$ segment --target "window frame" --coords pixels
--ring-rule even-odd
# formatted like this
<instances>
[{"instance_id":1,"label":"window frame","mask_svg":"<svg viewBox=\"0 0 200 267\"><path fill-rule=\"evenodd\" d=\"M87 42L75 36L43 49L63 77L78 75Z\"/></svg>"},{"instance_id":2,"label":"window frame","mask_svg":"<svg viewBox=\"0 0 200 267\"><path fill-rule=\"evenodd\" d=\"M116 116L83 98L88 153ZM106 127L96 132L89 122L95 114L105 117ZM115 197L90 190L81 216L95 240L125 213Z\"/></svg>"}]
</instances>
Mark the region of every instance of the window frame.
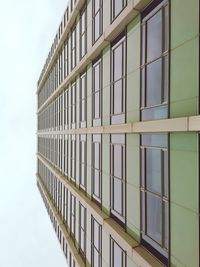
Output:
<instances>
[{"instance_id":1,"label":"window frame","mask_svg":"<svg viewBox=\"0 0 200 267\"><path fill-rule=\"evenodd\" d=\"M121 267L126 267L127 265L127 254L125 250L123 250L123 248L113 239L111 235L110 236L110 267L115 267L114 262L114 244L115 244L121 249L122 257Z\"/></svg>"},{"instance_id":2,"label":"window frame","mask_svg":"<svg viewBox=\"0 0 200 267\"><path fill-rule=\"evenodd\" d=\"M103 92L102 88L103 82L103 70L102 57L100 54L100 56L96 58L93 62L92 69L92 126L100 126L102 123L102 119L103 105L102 101L103 97ZM95 69L99 64L99 89L97 92L95 89ZM96 118L95 115L95 98L96 94L99 94L99 117Z\"/></svg>"},{"instance_id":3,"label":"window frame","mask_svg":"<svg viewBox=\"0 0 200 267\"><path fill-rule=\"evenodd\" d=\"M71 84L70 91L70 101L71 99L70 108L70 115L71 119L70 117L71 129L72 129L76 128L76 124L77 120L76 116L77 114L75 113L77 113L76 109L77 91L77 87L76 80Z\"/></svg>"},{"instance_id":4,"label":"window frame","mask_svg":"<svg viewBox=\"0 0 200 267\"><path fill-rule=\"evenodd\" d=\"M70 180L74 182L75 184L76 182L76 137L75 135L71 135L70 142ZM74 148L74 152L73 150ZM74 173L74 177L73 175Z\"/></svg>"},{"instance_id":5,"label":"window frame","mask_svg":"<svg viewBox=\"0 0 200 267\"><path fill-rule=\"evenodd\" d=\"M81 203L80 201L79 203L79 252L84 261L86 261L86 239L87 223L87 216L86 218L87 214L86 209ZM84 249L81 248L82 239L81 235L82 231L84 235ZM82 221L81 223L82 217L83 215L84 217L84 226L82 226ZM83 208L83 213L82 211Z\"/></svg>"},{"instance_id":6,"label":"window frame","mask_svg":"<svg viewBox=\"0 0 200 267\"><path fill-rule=\"evenodd\" d=\"M101 207L102 203L102 135L98 134L94 134L92 135L91 152L92 157L91 172L91 178L92 176L91 183L91 192L92 200ZM95 171L96 169L99 173L99 196L95 195L94 191L94 181ZM100 158L99 165L99 169L95 168L95 145L96 143L99 144L99 160Z\"/></svg>"},{"instance_id":7,"label":"window frame","mask_svg":"<svg viewBox=\"0 0 200 267\"><path fill-rule=\"evenodd\" d=\"M80 76L80 101L79 116L80 120L79 124L80 128L86 128L87 126L87 71L83 72ZM82 97L82 82L84 79L84 88L85 98ZM84 105L85 120L82 120L82 108Z\"/></svg>"},{"instance_id":8,"label":"window frame","mask_svg":"<svg viewBox=\"0 0 200 267\"><path fill-rule=\"evenodd\" d=\"M125 123L126 121L126 99L127 91L126 87L127 81L126 83L127 67L127 38L126 29L123 31L112 41L111 46L111 55L110 53L111 61L111 65L110 78L111 82L110 87L111 94L110 107L110 123L112 124L116 124ZM114 54L115 50L121 46L122 44L122 71L122 75L119 79L115 80L114 79L115 68L114 67ZM114 112L115 103L114 90L114 86L118 81L122 81L122 93L123 99L121 100L122 106L122 112L118 113Z\"/></svg>"},{"instance_id":9,"label":"window frame","mask_svg":"<svg viewBox=\"0 0 200 267\"><path fill-rule=\"evenodd\" d=\"M94 267L96 267L97 266L94 266L94 248L97 252L99 257L98 261L98 265L97 267L101 267L102 265L102 225L98 223L98 222L93 216L92 214L91 217L91 266ZM98 234L98 247L100 248L96 248L94 242L94 232L95 226L94 228L94 224L95 222L98 226L99 233Z\"/></svg>"},{"instance_id":10,"label":"window frame","mask_svg":"<svg viewBox=\"0 0 200 267\"><path fill-rule=\"evenodd\" d=\"M95 14L95 1L97 0L92 0L92 45L94 45L99 39L102 36L103 32L103 0L99 0L100 4L99 3L99 8L96 12ZM99 14L99 26L98 31L99 29L99 34L97 38L95 38L95 22L96 16L98 16Z\"/></svg>"},{"instance_id":11,"label":"window frame","mask_svg":"<svg viewBox=\"0 0 200 267\"><path fill-rule=\"evenodd\" d=\"M170 159L169 150L170 140L169 134L156 133L154 134L142 134L140 137L140 196L141 204L140 208L141 212L141 234L140 232L141 240L141 244L144 246L152 253L161 261L168 266L170 246L170 168ZM147 194L154 196L160 199L161 207L161 222L162 220L161 241L162 245L155 240L147 234ZM147 162L146 149L160 150L161 154L161 166L160 164L161 170L161 190L160 194L152 191L147 188ZM150 145L146 144L146 145L142 143L142 136L166 136L166 146L160 145ZM167 225L168 241L167 239L168 248L164 248L165 238L165 232L166 228L164 224L165 220L165 216L164 212L165 208L165 205L167 205ZM164 170L165 166L164 163L163 152L167 152L167 183L165 184L164 175ZM167 188L167 196L163 194L165 194L165 186L166 184Z\"/></svg>"},{"instance_id":12,"label":"window frame","mask_svg":"<svg viewBox=\"0 0 200 267\"><path fill-rule=\"evenodd\" d=\"M87 51L87 4L85 4L80 12L80 60L86 55ZM82 50L83 39L84 39L85 45L85 51ZM84 22L84 31L82 34L82 26ZM83 19L84 17L84 21Z\"/></svg>"},{"instance_id":13,"label":"window frame","mask_svg":"<svg viewBox=\"0 0 200 267\"><path fill-rule=\"evenodd\" d=\"M86 191L87 185L87 136L86 134L82 134L80 135L79 136L80 140L79 141L79 188L83 190L84 191ZM84 159L82 159L82 144L83 142L84 150ZM84 174L82 174L82 165L84 165ZM82 181L82 175L84 175L83 180L84 180L84 184L80 182Z\"/></svg>"},{"instance_id":14,"label":"window frame","mask_svg":"<svg viewBox=\"0 0 200 267\"><path fill-rule=\"evenodd\" d=\"M127 207L126 200L127 195L126 182L126 160L127 162L126 155L126 134L111 134L110 137L110 216L119 224L124 228L126 227L126 211ZM114 209L114 179L120 180L122 184L122 196L121 203L122 211L121 215L117 210ZM122 156L121 161L122 159L121 165L122 163L121 167L122 173L121 171L122 176L121 178L114 175L114 147L115 145L123 147L121 148ZM115 137L123 138L125 140L119 142L113 141L111 139Z\"/></svg>"},{"instance_id":15,"label":"window frame","mask_svg":"<svg viewBox=\"0 0 200 267\"><path fill-rule=\"evenodd\" d=\"M140 88L140 119L141 121L162 119L169 118L170 110L169 100L170 98L170 19L169 0L157 0L159 1L154 1L142 12L141 21L141 60L140 58L141 63L140 68L140 79L141 83ZM155 16L158 12L162 13L162 22L161 28L162 26L161 41L160 39L161 45L161 54L157 57L147 62L147 24L148 20ZM160 92L161 98L159 103L147 106L147 67L154 63L158 63L159 60L161 60L161 73L160 77L161 81L160 88ZM155 115L151 115L148 119L143 119L144 114L142 116L143 111L147 111L155 109L160 109L164 108L164 110L167 114L167 116L155 118L151 118ZM165 84L164 84L166 78L167 82L167 88L166 95L167 101L162 101L164 100ZM165 15L164 10L166 9L168 13L168 20L165 26ZM165 35L167 35L167 42L165 45ZM167 63L167 66L165 66L165 59ZM145 41L143 39L145 35ZM167 48L164 48L166 44ZM143 33L143 28L144 30L144 36ZM166 72L164 71L166 67Z\"/></svg>"},{"instance_id":16,"label":"window frame","mask_svg":"<svg viewBox=\"0 0 200 267\"><path fill-rule=\"evenodd\" d=\"M76 198L71 192L70 195L70 234L71 238L75 241L76 233ZM73 205L74 209L72 211L72 201L74 202ZM72 231L72 226L73 224L74 231ZM72 217L75 220L73 221L72 222Z\"/></svg>"},{"instance_id":17,"label":"window frame","mask_svg":"<svg viewBox=\"0 0 200 267\"><path fill-rule=\"evenodd\" d=\"M76 30L77 32L76 22L75 22L71 29L71 56L70 54L71 62L71 71L76 67L77 63L77 55L76 57L77 49L77 34ZM73 33L74 35L74 41L73 39ZM74 42L74 45L73 43Z\"/></svg>"},{"instance_id":18,"label":"window frame","mask_svg":"<svg viewBox=\"0 0 200 267\"><path fill-rule=\"evenodd\" d=\"M112 23L122 12L126 7L127 5L127 0L122 0L123 4L123 6L121 10L120 10L118 14L115 14L115 8L114 10L115 5L115 1L117 0L111 0L110 6L111 8L110 19L111 17L111 25Z\"/></svg>"}]
</instances>

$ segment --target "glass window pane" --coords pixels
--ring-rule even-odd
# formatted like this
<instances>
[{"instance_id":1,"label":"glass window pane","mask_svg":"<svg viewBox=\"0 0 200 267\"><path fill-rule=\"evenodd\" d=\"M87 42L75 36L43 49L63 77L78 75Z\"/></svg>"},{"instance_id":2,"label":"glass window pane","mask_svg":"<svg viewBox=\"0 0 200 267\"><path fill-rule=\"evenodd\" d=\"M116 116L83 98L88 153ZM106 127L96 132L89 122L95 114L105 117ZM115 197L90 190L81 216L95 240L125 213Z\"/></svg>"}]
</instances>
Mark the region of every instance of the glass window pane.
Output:
<instances>
[{"instance_id":1,"label":"glass window pane","mask_svg":"<svg viewBox=\"0 0 200 267\"><path fill-rule=\"evenodd\" d=\"M147 21L147 62L148 62L157 58L161 55L162 49L162 13L163 12L159 11L152 17Z\"/></svg>"},{"instance_id":2,"label":"glass window pane","mask_svg":"<svg viewBox=\"0 0 200 267\"><path fill-rule=\"evenodd\" d=\"M123 82L124 81L120 80L119 81L115 83L113 87L114 91L113 93L114 95L114 114L118 114L123 112Z\"/></svg>"},{"instance_id":3,"label":"glass window pane","mask_svg":"<svg viewBox=\"0 0 200 267\"><path fill-rule=\"evenodd\" d=\"M94 249L93 254L93 258L94 262L93 263L94 267L99 267L100 266L99 263L99 255L97 251L95 250L97 249Z\"/></svg>"},{"instance_id":4,"label":"glass window pane","mask_svg":"<svg viewBox=\"0 0 200 267\"><path fill-rule=\"evenodd\" d=\"M161 194L161 150L159 149L151 149L147 148L146 151L146 175L147 189L152 192L156 193Z\"/></svg>"},{"instance_id":5,"label":"glass window pane","mask_svg":"<svg viewBox=\"0 0 200 267\"><path fill-rule=\"evenodd\" d=\"M147 194L147 214L146 218L147 222L147 235L160 244L161 244L162 240L162 221L161 202L160 198L154 196L150 194Z\"/></svg>"},{"instance_id":6,"label":"glass window pane","mask_svg":"<svg viewBox=\"0 0 200 267\"><path fill-rule=\"evenodd\" d=\"M81 56L84 56L85 54L85 33L81 38Z\"/></svg>"},{"instance_id":7,"label":"glass window pane","mask_svg":"<svg viewBox=\"0 0 200 267\"><path fill-rule=\"evenodd\" d=\"M114 157L113 161L114 167L114 173L113 175L117 177L122 178L122 146L118 145L114 145L113 149L114 151Z\"/></svg>"},{"instance_id":8,"label":"glass window pane","mask_svg":"<svg viewBox=\"0 0 200 267\"><path fill-rule=\"evenodd\" d=\"M100 68L100 64L99 64L95 66L94 71L94 78L95 82L94 86L95 86L94 90L95 92L99 90L100 89L99 86L99 78L100 80L99 74Z\"/></svg>"},{"instance_id":9,"label":"glass window pane","mask_svg":"<svg viewBox=\"0 0 200 267\"><path fill-rule=\"evenodd\" d=\"M99 31L100 23L100 14L99 11L95 17L95 23L94 21L95 25L95 31L94 29L95 33L94 35L95 41L99 38L100 34L100 29Z\"/></svg>"},{"instance_id":10,"label":"glass window pane","mask_svg":"<svg viewBox=\"0 0 200 267\"><path fill-rule=\"evenodd\" d=\"M85 236L83 231L81 231L81 242L80 246L81 244L81 248L84 252L85 250Z\"/></svg>"},{"instance_id":11,"label":"glass window pane","mask_svg":"<svg viewBox=\"0 0 200 267\"><path fill-rule=\"evenodd\" d=\"M168 66L168 56L167 56L163 58L164 62L164 68L163 72L164 74L163 80L164 78L163 87L164 85L163 92L163 102L167 102L168 100L168 95L169 81Z\"/></svg>"},{"instance_id":12,"label":"glass window pane","mask_svg":"<svg viewBox=\"0 0 200 267\"><path fill-rule=\"evenodd\" d=\"M143 187L144 189L145 183L145 149L143 148L141 148L141 152L140 156L141 162L141 187Z\"/></svg>"},{"instance_id":13,"label":"glass window pane","mask_svg":"<svg viewBox=\"0 0 200 267\"><path fill-rule=\"evenodd\" d=\"M168 106L166 105L162 105L164 106L153 107L155 108L150 108L142 110L142 119L143 121L147 120L151 120L164 119L168 117Z\"/></svg>"},{"instance_id":14,"label":"glass window pane","mask_svg":"<svg viewBox=\"0 0 200 267\"><path fill-rule=\"evenodd\" d=\"M121 180L117 179L118 178L113 178L113 203L114 201L113 205L113 209L119 213L120 214L122 214L122 193L123 187L122 189L122 184Z\"/></svg>"},{"instance_id":15,"label":"glass window pane","mask_svg":"<svg viewBox=\"0 0 200 267\"><path fill-rule=\"evenodd\" d=\"M142 145L144 146L148 146L163 147L167 147L168 138L167 134L142 134L141 138L142 140Z\"/></svg>"},{"instance_id":16,"label":"glass window pane","mask_svg":"<svg viewBox=\"0 0 200 267\"><path fill-rule=\"evenodd\" d=\"M147 81L146 88L146 104L147 106L151 106L156 105L161 103L161 75L162 71L161 70L162 64L162 60L160 59L148 65L146 69L147 73L146 74L146 83Z\"/></svg>"},{"instance_id":17,"label":"glass window pane","mask_svg":"<svg viewBox=\"0 0 200 267\"><path fill-rule=\"evenodd\" d=\"M164 159L163 162L164 160L164 196L167 197L168 197L168 153L167 151L163 151L163 155Z\"/></svg>"},{"instance_id":18,"label":"glass window pane","mask_svg":"<svg viewBox=\"0 0 200 267\"><path fill-rule=\"evenodd\" d=\"M168 7L167 5L164 9L164 35L165 33L164 39L165 37L164 44L164 50L166 51L168 50L169 36L169 16Z\"/></svg>"},{"instance_id":19,"label":"glass window pane","mask_svg":"<svg viewBox=\"0 0 200 267\"><path fill-rule=\"evenodd\" d=\"M141 71L142 78L141 81L141 107L145 107L145 66Z\"/></svg>"},{"instance_id":20,"label":"glass window pane","mask_svg":"<svg viewBox=\"0 0 200 267\"><path fill-rule=\"evenodd\" d=\"M164 245L166 249L168 249L169 243L169 231L168 226L169 228L168 223L168 218L169 220L168 215L169 210L168 207L168 203L164 202L164 234L165 232L164 237Z\"/></svg>"},{"instance_id":21,"label":"glass window pane","mask_svg":"<svg viewBox=\"0 0 200 267\"><path fill-rule=\"evenodd\" d=\"M95 116L93 117L98 118L100 117L100 102L99 104L100 100L100 96L99 92L95 94L95 104L94 102L95 108L94 106L95 110Z\"/></svg>"},{"instance_id":22,"label":"glass window pane","mask_svg":"<svg viewBox=\"0 0 200 267\"><path fill-rule=\"evenodd\" d=\"M95 9L95 14L100 8L100 0L94 0L95 7L94 11Z\"/></svg>"},{"instance_id":23,"label":"glass window pane","mask_svg":"<svg viewBox=\"0 0 200 267\"><path fill-rule=\"evenodd\" d=\"M81 17L81 33L83 34L85 31L85 21L86 17L86 13L85 10Z\"/></svg>"},{"instance_id":24,"label":"glass window pane","mask_svg":"<svg viewBox=\"0 0 200 267\"><path fill-rule=\"evenodd\" d=\"M100 197L100 175L99 171L95 170L94 173L94 194L98 197Z\"/></svg>"},{"instance_id":25,"label":"glass window pane","mask_svg":"<svg viewBox=\"0 0 200 267\"><path fill-rule=\"evenodd\" d=\"M85 225L85 210L81 205L81 225L84 229Z\"/></svg>"},{"instance_id":26,"label":"glass window pane","mask_svg":"<svg viewBox=\"0 0 200 267\"><path fill-rule=\"evenodd\" d=\"M142 204L141 202L142 212L142 231L145 232L145 222L146 218L145 213L145 193L143 192L141 192L141 200Z\"/></svg>"},{"instance_id":27,"label":"glass window pane","mask_svg":"<svg viewBox=\"0 0 200 267\"><path fill-rule=\"evenodd\" d=\"M100 160L100 156L99 158L100 152L100 144L98 143L96 143L94 144L95 148L95 168L98 169L100 168L100 161L99 163Z\"/></svg>"},{"instance_id":28,"label":"glass window pane","mask_svg":"<svg viewBox=\"0 0 200 267\"><path fill-rule=\"evenodd\" d=\"M115 81L119 79L123 76L123 63L122 65L123 59L123 46L121 43L113 52L113 64L114 62L113 66L114 80Z\"/></svg>"},{"instance_id":29,"label":"glass window pane","mask_svg":"<svg viewBox=\"0 0 200 267\"><path fill-rule=\"evenodd\" d=\"M114 250L113 260L113 264L112 266L116 267L120 267L124 266L122 264L122 256L123 252L121 248L115 243L117 242L113 242Z\"/></svg>"},{"instance_id":30,"label":"glass window pane","mask_svg":"<svg viewBox=\"0 0 200 267\"><path fill-rule=\"evenodd\" d=\"M146 52L145 47L146 35L145 37L146 31L146 25L145 23L142 27L142 66L145 62L145 56Z\"/></svg>"},{"instance_id":31,"label":"glass window pane","mask_svg":"<svg viewBox=\"0 0 200 267\"><path fill-rule=\"evenodd\" d=\"M114 4L114 17L116 17L120 12L123 8L123 0L113 0Z\"/></svg>"},{"instance_id":32,"label":"glass window pane","mask_svg":"<svg viewBox=\"0 0 200 267\"><path fill-rule=\"evenodd\" d=\"M94 237L94 242L93 242L96 248L99 249L99 226L97 222L95 220L94 223L94 233L93 231Z\"/></svg>"}]
</instances>

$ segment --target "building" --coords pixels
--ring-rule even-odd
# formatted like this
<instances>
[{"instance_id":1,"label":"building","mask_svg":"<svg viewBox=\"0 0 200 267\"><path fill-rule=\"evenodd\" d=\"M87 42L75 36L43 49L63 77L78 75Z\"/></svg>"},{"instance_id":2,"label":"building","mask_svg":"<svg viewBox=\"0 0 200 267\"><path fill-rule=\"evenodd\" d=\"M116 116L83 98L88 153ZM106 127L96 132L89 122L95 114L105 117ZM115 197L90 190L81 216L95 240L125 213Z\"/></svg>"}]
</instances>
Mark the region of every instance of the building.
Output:
<instances>
[{"instance_id":1,"label":"building","mask_svg":"<svg viewBox=\"0 0 200 267\"><path fill-rule=\"evenodd\" d=\"M199 98L199 0L103 0L70 0L38 82L37 94L38 98L38 124L37 183L52 222L70 266L119 267L159 266L186 267L199 267L199 133L200 129Z\"/></svg>"}]
</instances>

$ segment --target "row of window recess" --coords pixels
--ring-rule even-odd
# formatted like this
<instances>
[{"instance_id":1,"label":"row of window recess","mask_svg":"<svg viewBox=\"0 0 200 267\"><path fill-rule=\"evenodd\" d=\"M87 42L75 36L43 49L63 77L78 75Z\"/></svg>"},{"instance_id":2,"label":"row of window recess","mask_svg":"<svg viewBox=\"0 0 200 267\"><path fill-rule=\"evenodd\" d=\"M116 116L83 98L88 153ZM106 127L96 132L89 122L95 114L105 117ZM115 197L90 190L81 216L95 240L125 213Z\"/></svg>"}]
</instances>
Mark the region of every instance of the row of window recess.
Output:
<instances>
[{"instance_id":1,"label":"row of window recess","mask_svg":"<svg viewBox=\"0 0 200 267\"><path fill-rule=\"evenodd\" d=\"M81 204L83 203L77 201L75 196L53 175L49 169L47 169L39 160L38 164L39 168L39 172L40 178L43 184L59 214L65 226L71 237L74 241L80 254L84 262L86 263L86 249L91 249L91 266L98 267L103 266L102 261L102 225L97 221L93 215L91 215L91 239L90 248L88 248L86 243L88 227L87 229L87 212L86 208ZM114 239L110 235L110 266L117 267L126 267L126 253ZM59 227L51 209L44 195L42 190L39 185L40 191L51 219L53 223L55 230L58 234L58 238L63 247L63 250L67 258L68 256L68 247L63 234ZM72 254L71 256L73 261L71 266L75 267L75 262L73 259ZM79 218L76 217L77 213ZM76 233L77 229L78 229L78 233ZM78 228L76 226L78 223Z\"/></svg>"},{"instance_id":2,"label":"row of window recess","mask_svg":"<svg viewBox=\"0 0 200 267\"><path fill-rule=\"evenodd\" d=\"M141 100L140 102L141 120L147 120L167 118L168 114L169 71L168 30L168 6L165 2L156 7L156 12L145 17L142 21L142 52L141 77ZM87 89L88 79L86 70L72 83L52 102L43 110L38 115L38 129L61 129L80 127L86 127L87 115L88 97L90 97ZM126 121L126 70L127 59L126 50L126 31L124 31L112 42L111 49L111 67L110 86L111 90L110 113L110 124L116 124L125 123ZM92 101L92 126L102 125L103 103L103 59L100 55L92 64L92 97L90 101ZM42 99L39 93L38 99ZM61 71L66 68L60 68ZM48 95L45 100L49 97Z\"/></svg>"},{"instance_id":3,"label":"row of window recess","mask_svg":"<svg viewBox=\"0 0 200 267\"><path fill-rule=\"evenodd\" d=\"M169 193L168 148L168 134L142 134L140 144L140 174L141 172L140 183L141 207L140 206L141 218L141 239L145 247L148 243L148 249L152 252L157 251L158 257L164 261L168 258L169 244ZM103 173L102 169L103 157L103 148L102 135L94 134L91 140L91 146L88 146L87 135L55 135L44 137L38 137L38 151L50 164L58 169L62 175L71 181L82 191L89 193L87 187L91 188L91 196L93 201L102 208ZM105 171L110 174L110 216L126 230L127 212L127 193L126 172L128 157L126 149L126 134L112 134L110 137L110 159L109 170ZM41 177L49 177L51 172L45 167L42 174L38 169ZM89 147L91 154L91 162L88 162L87 151ZM87 181L88 171L91 176L90 186Z\"/></svg>"},{"instance_id":4,"label":"row of window recess","mask_svg":"<svg viewBox=\"0 0 200 267\"><path fill-rule=\"evenodd\" d=\"M80 60L86 55L87 51L87 5L84 5L80 12L80 17L79 22L75 23L72 27L70 32L65 40L55 61L52 68L50 69L49 74L39 94L38 103L39 108L57 88L64 80L70 72L74 69L78 62L78 58ZM92 43L94 44L99 38L103 32L103 0L92 0ZM112 0L111 2L112 18L111 22L120 14L127 4L127 0ZM77 29L79 23L79 36L77 36ZM78 41L79 43L79 54L77 51Z\"/></svg>"},{"instance_id":5,"label":"row of window recess","mask_svg":"<svg viewBox=\"0 0 200 267\"><path fill-rule=\"evenodd\" d=\"M47 199L46 198L45 194L44 194L42 189L39 183L37 183L37 185L44 203L55 231L59 240L61 246L67 261L68 261L69 267L76 267L76 263L72 253L69 248L68 243L60 227L56 217L53 212L50 205L49 204Z\"/></svg>"}]
</instances>

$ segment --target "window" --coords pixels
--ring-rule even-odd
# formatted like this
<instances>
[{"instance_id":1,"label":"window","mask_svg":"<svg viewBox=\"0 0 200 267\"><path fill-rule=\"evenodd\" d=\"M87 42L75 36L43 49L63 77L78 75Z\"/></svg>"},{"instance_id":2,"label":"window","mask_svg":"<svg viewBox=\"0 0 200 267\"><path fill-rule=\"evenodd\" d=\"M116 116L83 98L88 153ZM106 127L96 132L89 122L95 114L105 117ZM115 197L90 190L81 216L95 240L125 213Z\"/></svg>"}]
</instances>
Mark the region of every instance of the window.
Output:
<instances>
[{"instance_id":1,"label":"window","mask_svg":"<svg viewBox=\"0 0 200 267\"><path fill-rule=\"evenodd\" d=\"M74 25L71 31L71 70L73 70L76 65L76 25Z\"/></svg>"},{"instance_id":2,"label":"window","mask_svg":"<svg viewBox=\"0 0 200 267\"><path fill-rule=\"evenodd\" d=\"M80 179L79 184L80 182L80 188L84 190L86 189L86 179L87 175L86 177L87 160L87 152L86 147L87 149L86 143L87 145L86 140L86 135L80 135L80 149L79 153L80 161Z\"/></svg>"},{"instance_id":3,"label":"window","mask_svg":"<svg viewBox=\"0 0 200 267\"><path fill-rule=\"evenodd\" d=\"M76 264L71 252L69 254L69 267L76 267Z\"/></svg>"},{"instance_id":4,"label":"window","mask_svg":"<svg viewBox=\"0 0 200 267\"><path fill-rule=\"evenodd\" d=\"M92 225L91 226L92 233L91 244L91 266L94 267L101 267L102 265L102 226L95 220L93 216L90 218L92 219L91 222Z\"/></svg>"},{"instance_id":5,"label":"window","mask_svg":"<svg viewBox=\"0 0 200 267\"><path fill-rule=\"evenodd\" d=\"M93 126L96 126L101 125L102 107L102 62L101 58L99 58L93 63L92 74L92 110Z\"/></svg>"},{"instance_id":6,"label":"window","mask_svg":"<svg viewBox=\"0 0 200 267\"><path fill-rule=\"evenodd\" d=\"M71 0L71 13L73 11L76 1L77 0Z\"/></svg>"},{"instance_id":7,"label":"window","mask_svg":"<svg viewBox=\"0 0 200 267\"><path fill-rule=\"evenodd\" d=\"M125 215L126 207L125 203L126 195L126 181L125 177L126 163L126 157L125 152L126 154L125 145L125 135L120 135L113 134L111 137L111 170L111 214L114 219L121 224L121 223L125 224Z\"/></svg>"},{"instance_id":8,"label":"window","mask_svg":"<svg viewBox=\"0 0 200 267\"><path fill-rule=\"evenodd\" d=\"M117 244L111 236L110 239L110 266L113 267L126 267L126 252Z\"/></svg>"},{"instance_id":9,"label":"window","mask_svg":"<svg viewBox=\"0 0 200 267\"><path fill-rule=\"evenodd\" d=\"M103 28L103 1L101 0L93 0L92 3L93 16L92 25L92 34L93 44L97 41L102 34Z\"/></svg>"},{"instance_id":10,"label":"window","mask_svg":"<svg viewBox=\"0 0 200 267\"><path fill-rule=\"evenodd\" d=\"M80 127L86 127L86 119L87 113L86 115L87 109L86 110L87 105L87 79L86 72L84 72L80 77Z\"/></svg>"},{"instance_id":11,"label":"window","mask_svg":"<svg viewBox=\"0 0 200 267\"><path fill-rule=\"evenodd\" d=\"M147 120L167 118L168 116L168 103L169 81L169 34L168 1L162 1L162 3L155 8L155 1L142 13L142 51L141 74L141 120Z\"/></svg>"},{"instance_id":12,"label":"window","mask_svg":"<svg viewBox=\"0 0 200 267\"><path fill-rule=\"evenodd\" d=\"M80 202L79 204L79 249L81 254L85 261L86 253L86 209Z\"/></svg>"},{"instance_id":13,"label":"window","mask_svg":"<svg viewBox=\"0 0 200 267\"><path fill-rule=\"evenodd\" d=\"M84 6L84 7L81 12L80 19L80 59L82 59L82 57L86 54L87 50L87 6Z\"/></svg>"},{"instance_id":14,"label":"window","mask_svg":"<svg viewBox=\"0 0 200 267\"><path fill-rule=\"evenodd\" d=\"M63 220L65 225L67 226L68 224L68 190L64 185L63 188Z\"/></svg>"},{"instance_id":15,"label":"window","mask_svg":"<svg viewBox=\"0 0 200 267\"><path fill-rule=\"evenodd\" d=\"M99 203L101 203L102 193L102 175L101 171L102 165L102 148L101 135L93 135L92 138L92 196L93 200L95 200Z\"/></svg>"},{"instance_id":16,"label":"window","mask_svg":"<svg viewBox=\"0 0 200 267\"><path fill-rule=\"evenodd\" d=\"M67 129L68 127L68 87L64 92L64 115L63 113L64 121L64 129Z\"/></svg>"},{"instance_id":17,"label":"window","mask_svg":"<svg viewBox=\"0 0 200 267\"><path fill-rule=\"evenodd\" d=\"M69 47L68 37L67 37L64 43L64 79L68 76L69 72L69 57L68 52L69 54L68 45Z\"/></svg>"},{"instance_id":18,"label":"window","mask_svg":"<svg viewBox=\"0 0 200 267\"><path fill-rule=\"evenodd\" d=\"M76 82L74 82L71 86L71 128L75 128L76 122Z\"/></svg>"},{"instance_id":19,"label":"window","mask_svg":"<svg viewBox=\"0 0 200 267\"><path fill-rule=\"evenodd\" d=\"M119 15L126 5L127 4L127 0L112 0L111 9L112 21Z\"/></svg>"},{"instance_id":20,"label":"window","mask_svg":"<svg viewBox=\"0 0 200 267\"><path fill-rule=\"evenodd\" d=\"M126 39L125 32L123 32L112 42L111 55L111 123L114 124L125 123L125 111L126 89L125 91L126 84L125 80L126 76Z\"/></svg>"},{"instance_id":21,"label":"window","mask_svg":"<svg viewBox=\"0 0 200 267\"><path fill-rule=\"evenodd\" d=\"M70 195L70 232L71 236L75 241L75 236L76 220L76 199L71 193Z\"/></svg>"},{"instance_id":22,"label":"window","mask_svg":"<svg viewBox=\"0 0 200 267\"><path fill-rule=\"evenodd\" d=\"M71 177L72 181L76 182L75 181L76 177L76 142L75 135L71 135L71 165L70 163L71 167L70 165L71 169Z\"/></svg>"},{"instance_id":23,"label":"window","mask_svg":"<svg viewBox=\"0 0 200 267\"><path fill-rule=\"evenodd\" d=\"M169 184L168 163L168 138L167 134L157 134L153 135L149 134L142 134L141 137L141 194L142 222L141 229L142 243L153 253L155 252L162 261L166 263L168 256L169 230L169 195L168 191L169 189L168 182Z\"/></svg>"},{"instance_id":24,"label":"window","mask_svg":"<svg viewBox=\"0 0 200 267\"><path fill-rule=\"evenodd\" d=\"M64 135L64 153L63 151L64 155L64 163L63 161L64 167L64 173L67 177L68 175L68 135Z\"/></svg>"}]
</instances>

